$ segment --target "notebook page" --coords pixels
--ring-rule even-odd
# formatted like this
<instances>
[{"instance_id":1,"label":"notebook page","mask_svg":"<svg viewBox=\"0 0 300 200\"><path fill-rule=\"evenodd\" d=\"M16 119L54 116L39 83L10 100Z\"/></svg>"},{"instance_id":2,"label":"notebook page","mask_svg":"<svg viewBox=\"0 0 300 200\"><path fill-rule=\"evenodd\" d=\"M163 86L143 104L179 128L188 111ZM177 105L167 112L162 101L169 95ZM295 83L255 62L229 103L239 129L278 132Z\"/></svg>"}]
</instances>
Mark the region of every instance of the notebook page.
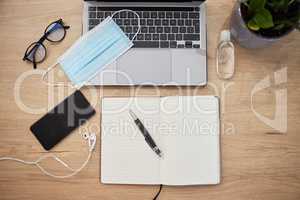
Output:
<instances>
[{"instance_id":1,"label":"notebook page","mask_svg":"<svg viewBox=\"0 0 300 200\"><path fill-rule=\"evenodd\" d=\"M219 129L219 112L218 99L211 96L197 96L193 97L166 97L161 100L161 125L165 123L165 130L161 130L161 137L163 137L164 145L164 160L161 166L161 176L163 184L172 185L190 185L211 184L215 184L219 183L220 177Z\"/></svg>"},{"instance_id":2,"label":"notebook page","mask_svg":"<svg viewBox=\"0 0 300 200\"><path fill-rule=\"evenodd\" d=\"M102 101L102 123L101 132L102 136L101 159L101 182L104 183L131 184L160 184L160 163L159 158L151 149L147 144L142 135L134 123L128 112L130 108L143 123L159 147L163 148L157 131L159 120L159 98L143 97L137 98L104 98Z\"/></svg>"}]
</instances>

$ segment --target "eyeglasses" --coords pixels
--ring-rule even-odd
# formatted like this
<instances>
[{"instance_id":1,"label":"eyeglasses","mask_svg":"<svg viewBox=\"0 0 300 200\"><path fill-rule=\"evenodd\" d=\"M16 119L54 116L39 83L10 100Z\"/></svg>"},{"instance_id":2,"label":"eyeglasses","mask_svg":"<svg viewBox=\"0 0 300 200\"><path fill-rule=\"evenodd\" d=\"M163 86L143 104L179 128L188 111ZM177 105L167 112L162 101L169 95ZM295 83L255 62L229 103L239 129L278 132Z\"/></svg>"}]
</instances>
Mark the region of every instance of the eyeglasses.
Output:
<instances>
[{"instance_id":1,"label":"eyeglasses","mask_svg":"<svg viewBox=\"0 0 300 200\"><path fill-rule=\"evenodd\" d=\"M38 41L31 44L27 49L23 58L24 61L28 61L32 63L33 63L33 68L36 69L38 63L40 63L44 61L46 57L47 54L46 49L43 43L46 39L47 40L51 42L60 42L64 39L66 34L66 30L70 28L70 26L65 26L63 21L61 20L63 19L58 19L60 20L55 21L48 25L44 32L44 34Z\"/></svg>"}]
</instances>

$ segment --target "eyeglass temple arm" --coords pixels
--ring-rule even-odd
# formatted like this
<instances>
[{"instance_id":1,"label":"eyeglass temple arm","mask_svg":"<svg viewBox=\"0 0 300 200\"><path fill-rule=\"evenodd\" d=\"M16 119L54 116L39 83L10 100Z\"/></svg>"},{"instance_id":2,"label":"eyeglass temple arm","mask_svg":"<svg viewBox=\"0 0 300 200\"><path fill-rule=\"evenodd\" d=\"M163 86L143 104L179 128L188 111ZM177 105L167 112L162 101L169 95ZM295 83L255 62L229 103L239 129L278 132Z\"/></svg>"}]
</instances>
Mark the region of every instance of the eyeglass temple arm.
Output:
<instances>
[{"instance_id":1,"label":"eyeglass temple arm","mask_svg":"<svg viewBox=\"0 0 300 200\"><path fill-rule=\"evenodd\" d=\"M71 26L67 26L63 25L64 30L65 29L69 29L70 27Z\"/></svg>"},{"instance_id":2,"label":"eyeglass temple arm","mask_svg":"<svg viewBox=\"0 0 300 200\"><path fill-rule=\"evenodd\" d=\"M37 64L34 60L33 64L33 68L36 69L37 68Z\"/></svg>"}]
</instances>

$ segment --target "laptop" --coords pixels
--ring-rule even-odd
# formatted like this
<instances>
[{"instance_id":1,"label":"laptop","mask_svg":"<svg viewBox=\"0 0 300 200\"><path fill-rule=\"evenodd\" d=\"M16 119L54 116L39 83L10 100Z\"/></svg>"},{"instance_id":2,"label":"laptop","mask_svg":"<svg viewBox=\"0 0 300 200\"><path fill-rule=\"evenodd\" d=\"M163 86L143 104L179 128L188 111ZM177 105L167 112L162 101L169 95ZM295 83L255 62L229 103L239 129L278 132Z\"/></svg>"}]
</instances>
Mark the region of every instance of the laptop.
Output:
<instances>
[{"instance_id":1,"label":"laptop","mask_svg":"<svg viewBox=\"0 0 300 200\"><path fill-rule=\"evenodd\" d=\"M83 13L83 33L92 29L108 16L112 15L116 11L123 9L127 9L134 10L140 17L141 30L133 42L134 46L128 51L92 78L87 85L165 85L192 86L207 85L207 79L206 15L205 0L195 1L184 0L180 1L172 0L151 0L133 1L111 0L98 1L84 0ZM113 18L130 39L138 29L138 19L133 13L125 11L117 14Z\"/></svg>"}]
</instances>

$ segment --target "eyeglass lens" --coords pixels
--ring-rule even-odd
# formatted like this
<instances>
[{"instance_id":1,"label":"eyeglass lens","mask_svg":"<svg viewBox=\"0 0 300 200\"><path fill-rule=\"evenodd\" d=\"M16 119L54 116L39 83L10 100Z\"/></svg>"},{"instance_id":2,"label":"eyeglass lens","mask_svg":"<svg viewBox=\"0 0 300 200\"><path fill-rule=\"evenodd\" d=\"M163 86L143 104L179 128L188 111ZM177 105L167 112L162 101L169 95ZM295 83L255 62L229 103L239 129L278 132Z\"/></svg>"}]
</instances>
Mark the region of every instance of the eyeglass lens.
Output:
<instances>
[{"instance_id":1,"label":"eyeglass lens","mask_svg":"<svg viewBox=\"0 0 300 200\"><path fill-rule=\"evenodd\" d=\"M35 62L37 63L43 61L46 55L46 50L44 46L42 44L38 43L33 43L28 49L27 60L28 58L31 62Z\"/></svg>"},{"instance_id":2,"label":"eyeglass lens","mask_svg":"<svg viewBox=\"0 0 300 200\"><path fill-rule=\"evenodd\" d=\"M65 29L62 24L58 22L55 22L51 24L46 28L45 33L47 34L46 37L48 40L56 42L60 41L65 37L65 33L66 33Z\"/></svg>"}]
</instances>

